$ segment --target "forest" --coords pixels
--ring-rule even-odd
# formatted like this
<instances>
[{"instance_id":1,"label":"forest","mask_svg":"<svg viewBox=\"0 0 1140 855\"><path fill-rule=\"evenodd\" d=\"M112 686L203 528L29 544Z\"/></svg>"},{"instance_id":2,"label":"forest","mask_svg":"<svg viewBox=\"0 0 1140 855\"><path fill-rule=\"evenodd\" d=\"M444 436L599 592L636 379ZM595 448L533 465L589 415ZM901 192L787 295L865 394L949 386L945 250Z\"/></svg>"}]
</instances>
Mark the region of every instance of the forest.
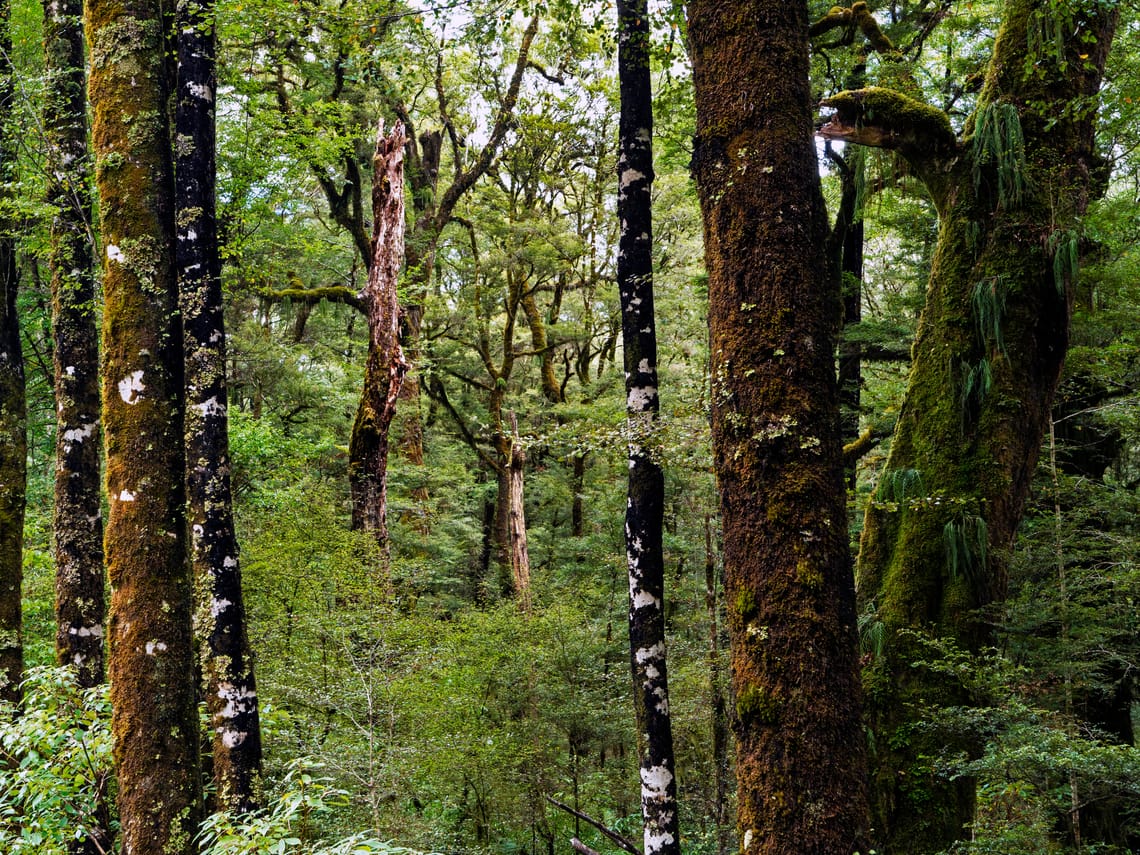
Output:
<instances>
[{"instance_id":1,"label":"forest","mask_svg":"<svg viewBox=\"0 0 1140 855\"><path fill-rule=\"evenodd\" d=\"M42 0L0 0L0 852L24 855L922 855L1140 852L1140 70L1140 9L1119 0L688 0Z\"/></svg>"}]
</instances>

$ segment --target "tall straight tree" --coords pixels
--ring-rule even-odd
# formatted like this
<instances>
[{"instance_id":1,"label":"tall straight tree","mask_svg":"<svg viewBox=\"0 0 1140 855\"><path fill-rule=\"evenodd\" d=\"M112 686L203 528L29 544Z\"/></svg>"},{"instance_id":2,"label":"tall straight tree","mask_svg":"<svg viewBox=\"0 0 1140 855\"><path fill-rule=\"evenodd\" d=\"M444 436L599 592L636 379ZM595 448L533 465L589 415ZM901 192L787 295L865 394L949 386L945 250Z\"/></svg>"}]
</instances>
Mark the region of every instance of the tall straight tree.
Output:
<instances>
[{"instance_id":1,"label":"tall straight tree","mask_svg":"<svg viewBox=\"0 0 1140 855\"><path fill-rule=\"evenodd\" d=\"M653 455L653 431L659 411L657 354L652 267L653 116L649 58L649 20L646 0L618 0L618 62L621 110L619 124L618 191L619 243L617 278L621 306L627 419L629 430L628 492L625 532L629 586L629 622L630 656L639 738L641 793L645 855L678 855L680 848L675 771L666 664L663 545L664 475Z\"/></svg>"},{"instance_id":2,"label":"tall straight tree","mask_svg":"<svg viewBox=\"0 0 1140 855\"><path fill-rule=\"evenodd\" d=\"M234 527L228 436L226 352L216 214L215 36L213 3L183 0L177 6L178 83L175 121L176 261L184 344L186 486L193 572L200 591L197 627L202 643L200 655L211 727L214 779L220 804L244 813L256 808L261 759L259 708L247 629L236 534Z\"/></svg>"},{"instance_id":3,"label":"tall straight tree","mask_svg":"<svg viewBox=\"0 0 1140 855\"><path fill-rule=\"evenodd\" d=\"M714 462L720 491L737 754L738 824L743 855L835 855L866 849L868 822L856 639L855 600L848 541L834 352L842 298L826 256L827 224L812 133L813 100L808 81L808 4L773 0L742 4L695 0L688 7L697 117L693 169L702 210L708 275Z\"/></svg>"},{"instance_id":4,"label":"tall straight tree","mask_svg":"<svg viewBox=\"0 0 1140 855\"><path fill-rule=\"evenodd\" d=\"M17 309L18 273L14 224L11 217L0 211L0 700L19 701L23 663L21 606L23 542L27 473L27 445L25 379ZM0 0L0 201L13 192L16 176L14 139L9 117L13 108L14 85L11 61L10 0Z\"/></svg>"},{"instance_id":5,"label":"tall straight tree","mask_svg":"<svg viewBox=\"0 0 1140 855\"><path fill-rule=\"evenodd\" d=\"M877 498L868 506L859 559L860 598L883 628L883 652L867 675L869 713L879 749L874 773L876 822L885 852L937 852L968 833L975 800L971 780L939 778L929 760L945 747L945 735L914 727L924 705L969 703L968 693L943 675L911 667L924 653L911 630L928 627L972 650L989 642L992 627L991 606L1006 596L1008 556L1020 522L1067 348L1081 218L1107 179L1106 163L1095 151L1096 100L1119 12L1116 4L1054 4L1045 0L1009 0L973 114L960 140L945 113L887 89L872 88L842 93L825 102L837 112L821 132L828 137L898 150L925 185L939 213L939 232L906 394Z\"/></svg>"},{"instance_id":6,"label":"tall straight tree","mask_svg":"<svg viewBox=\"0 0 1140 855\"><path fill-rule=\"evenodd\" d=\"M60 663L75 666L79 686L91 687L103 681L105 612L99 443L101 438L97 338L93 266L89 152L87 138L86 85L82 0L58 0L44 4L45 90L44 117L48 159L49 201L54 209L51 231L52 318L56 411L56 465L54 499L54 549L56 568L56 651Z\"/></svg>"},{"instance_id":7,"label":"tall straight tree","mask_svg":"<svg viewBox=\"0 0 1140 855\"><path fill-rule=\"evenodd\" d=\"M201 807L191 622L192 580L186 551L182 392L182 341L174 260L174 191L167 105L170 94L163 9L151 0L87 0L85 12L90 49L89 93L93 111L93 144L103 243L103 398L109 514L105 538L106 560L112 588L109 623L112 724L123 850L128 855L190 855Z\"/></svg>"}]
</instances>

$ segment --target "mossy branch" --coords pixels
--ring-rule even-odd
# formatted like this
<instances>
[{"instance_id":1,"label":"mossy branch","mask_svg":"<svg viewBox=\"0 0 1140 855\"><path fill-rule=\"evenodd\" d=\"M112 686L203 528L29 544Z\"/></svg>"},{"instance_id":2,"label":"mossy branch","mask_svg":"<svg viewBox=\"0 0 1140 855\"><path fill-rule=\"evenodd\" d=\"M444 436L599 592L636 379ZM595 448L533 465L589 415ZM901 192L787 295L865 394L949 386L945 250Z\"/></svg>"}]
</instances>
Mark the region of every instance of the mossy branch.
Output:
<instances>
[{"instance_id":1,"label":"mossy branch","mask_svg":"<svg viewBox=\"0 0 1140 855\"><path fill-rule=\"evenodd\" d=\"M267 300L273 302L283 302L287 300L298 303L310 305L315 305L325 301L335 303L340 303L350 306L360 312L366 312L365 303L359 293L345 286L324 286L312 288L288 288L275 291L267 291L261 295Z\"/></svg>"},{"instance_id":2,"label":"mossy branch","mask_svg":"<svg viewBox=\"0 0 1140 855\"><path fill-rule=\"evenodd\" d=\"M841 27L844 31L838 41L828 47L834 47L853 44L855 31L861 32L867 40L869 49L884 54L893 54L897 50L890 39L882 32L867 3L861 0L848 8L833 6L829 12L811 26L809 33L811 38Z\"/></svg>"}]
</instances>

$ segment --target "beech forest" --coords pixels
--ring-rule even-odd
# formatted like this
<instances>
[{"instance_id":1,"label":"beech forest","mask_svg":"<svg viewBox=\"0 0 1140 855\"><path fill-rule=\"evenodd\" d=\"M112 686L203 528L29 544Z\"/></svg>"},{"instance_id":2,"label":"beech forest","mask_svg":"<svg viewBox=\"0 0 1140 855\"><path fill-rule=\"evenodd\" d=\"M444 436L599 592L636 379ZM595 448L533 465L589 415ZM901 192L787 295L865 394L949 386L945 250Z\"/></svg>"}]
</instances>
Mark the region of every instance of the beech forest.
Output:
<instances>
[{"instance_id":1,"label":"beech forest","mask_svg":"<svg viewBox=\"0 0 1140 855\"><path fill-rule=\"evenodd\" d=\"M489 0L0 0L0 854L59 855L1117 855L1140 852L1140 34L1140 6L1113 0Z\"/></svg>"}]
</instances>

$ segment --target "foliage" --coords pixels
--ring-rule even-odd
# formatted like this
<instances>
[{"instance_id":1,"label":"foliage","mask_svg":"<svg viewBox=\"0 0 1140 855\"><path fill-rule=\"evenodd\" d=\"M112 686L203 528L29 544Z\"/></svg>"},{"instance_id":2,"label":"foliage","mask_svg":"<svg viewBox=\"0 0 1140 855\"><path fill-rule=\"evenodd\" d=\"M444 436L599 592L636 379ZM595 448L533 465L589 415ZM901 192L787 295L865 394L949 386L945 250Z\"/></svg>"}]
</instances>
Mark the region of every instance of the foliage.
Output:
<instances>
[{"instance_id":1,"label":"foliage","mask_svg":"<svg viewBox=\"0 0 1140 855\"><path fill-rule=\"evenodd\" d=\"M70 845L104 829L115 799L111 765L110 707L105 686L83 691L76 688L73 671L67 668L38 667L30 670L25 681L23 708L17 716L10 708L0 710L0 751L4 752L0 768L0 848L14 855L65 855Z\"/></svg>"}]
</instances>

